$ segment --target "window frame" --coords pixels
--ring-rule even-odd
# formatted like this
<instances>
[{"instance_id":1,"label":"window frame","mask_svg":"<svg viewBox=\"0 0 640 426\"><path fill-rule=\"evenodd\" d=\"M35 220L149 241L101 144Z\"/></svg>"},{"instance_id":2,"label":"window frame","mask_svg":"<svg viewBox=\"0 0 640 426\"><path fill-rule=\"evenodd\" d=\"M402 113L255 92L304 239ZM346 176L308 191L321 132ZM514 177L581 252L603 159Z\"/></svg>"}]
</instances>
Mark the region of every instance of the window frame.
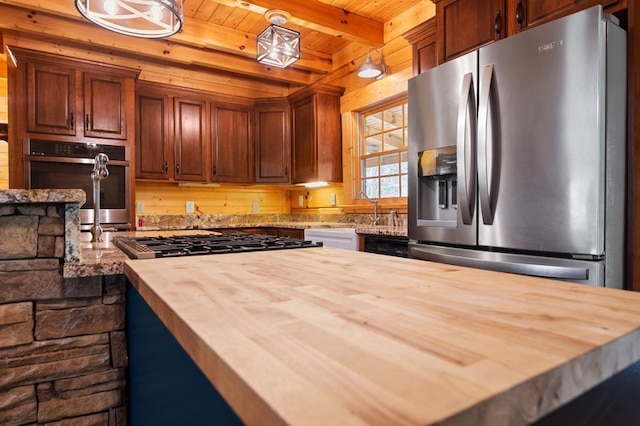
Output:
<instances>
[{"instance_id":1,"label":"window frame","mask_svg":"<svg viewBox=\"0 0 640 426\"><path fill-rule=\"evenodd\" d=\"M358 111L356 116L357 124L356 140L357 140L355 160L356 166L355 168L356 174L354 181L356 190L354 196L362 190L364 190L363 163L366 159L376 158L381 159L383 156L396 154L401 156L404 154L408 165L408 142L407 138L408 130L408 109L405 114L405 106L408 106L408 97L406 95L383 102ZM403 110L403 121L402 125L393 129L394 131L400 130L404 136L404 143L403 147L385 151L381 150L375 153L363 154L366 143L366 139L365 128L366 117L391 109L398 106L402 106ZM380 205L395 205L402 204L406 205L408 196L399 196L391 197L383 197L377 198ZM402 194L402 177L406 175L405 182L405 186L408 182L408 173L402 171L402 157L400 157L398 164L400 169L398 174L384 175L378 174L377 178L378 182L378 191L380 194L380 179L386 176L397 176L400 180L400 194ZM385 131L381 128L380 135L384 138Z\"/></svg>"}]
</instances>

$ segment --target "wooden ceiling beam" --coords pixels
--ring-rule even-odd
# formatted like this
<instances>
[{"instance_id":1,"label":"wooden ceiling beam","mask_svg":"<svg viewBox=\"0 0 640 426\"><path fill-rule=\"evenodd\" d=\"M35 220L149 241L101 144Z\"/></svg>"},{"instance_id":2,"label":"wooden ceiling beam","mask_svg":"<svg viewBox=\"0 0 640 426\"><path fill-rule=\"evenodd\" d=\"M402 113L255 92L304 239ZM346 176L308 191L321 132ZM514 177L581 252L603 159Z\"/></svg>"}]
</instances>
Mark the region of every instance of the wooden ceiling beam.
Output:
<instances>
[{"instance_id":1,"label":"wooden ceiling beam","mask_svg":"<svg viewBox=\"0 0 640 426\"><path fill-rule=\"evenodd\" d=\"M169 42L179 43L187 45L240 55L250 59L256 57L256 36L254 35L213 24L208 24L199 20L185 17L182 30L178 33L165 40ZM76 9L71 0L51 0L36 2L25 0L0 0L0 5L5 4L22 8L27 12L46 13L82 22L87 22ZM315 73L326 74L332 72L331 56L321 52L303 48L301 58L292 67ZM128 44L138 44L138 39L128 38ZM130 42L135 39L135 43Z\"/></svg>"},{"instance_id":2,"label":"wooden ceiling beam","mask_svg":"<svg viewBox=\"0 0 640 426\"><path fill-rule=\"evenodd\" d=\"M284 2L280 0L209 0L231 7L239 7L263 14L268 10L273 9L286 10L291 16L290 22L297 25L337 37L341 37L348 40L379 48L384 45L384 27L383 23L376 21L318 1L300 0L288 0Z\"/></svg>"},{"instance_id":3,"label":"wooden ceiling beam","mask_svg":"<svg viewBox=\"0 0 640 426\"><path fill-rule=\"evenodd\" d=\"M4 1L0 1L0 27L20 32L48 37L53 37L75 43L79 43L104 50L117 51L134 57L141 56L153 60L163 60L184 65L191 65L244 75L256 78L306 85L312 83L318 77L307 71L290 68L280 69L259 64L255 60L225 53L178 44L171 40L137 39L132 43L132 37L110 32L106 38L104 29L81 21L68 20L42 13L34 14L30 11L3 5Z\"/></svg>"}]
</instances>

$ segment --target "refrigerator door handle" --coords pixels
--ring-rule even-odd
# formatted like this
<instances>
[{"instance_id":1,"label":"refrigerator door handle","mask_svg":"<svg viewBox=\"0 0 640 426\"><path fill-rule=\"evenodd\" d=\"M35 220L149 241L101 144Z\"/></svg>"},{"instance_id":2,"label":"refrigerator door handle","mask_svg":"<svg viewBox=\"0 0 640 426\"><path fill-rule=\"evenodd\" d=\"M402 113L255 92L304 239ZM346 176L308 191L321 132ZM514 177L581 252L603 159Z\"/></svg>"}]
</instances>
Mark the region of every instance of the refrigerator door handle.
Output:
<instances>
[{"instance_id":1,"label":"refrigerator door handle","mask_svg":"<svg viewBox=\"0 0 640 426\"><path fill-rule=\"evenodd\" d=\"M475 138L476 132L476 115L475 92L473 84L473 73L464 74L458 107L458 111L456 144L457 156L457 171L458 175L457 196L463 223L468 225L472 223L475 203L476 169L476 142ZM471 158L466 158L468 154Z\"/></svg>"},{"instance_id":2,"label":"refrigerator door handle","mask_svg":"<svg viewBox=\"0 0 640 426\"><path fill-rule=\"evenodd\" d=\"M427 250L423 250L414 246L410 248L410 257L423 260L456 265L459 266L483 269L495 271L555 279L561 279L577 281L585 281L589 279L589 269L586 267L572 266L564 266L512 261L507 262L493 259L468 257L449 253L439 253Z\"/></svg>"},{"instance_id":3,"label":"refrigerator door handle","mask_svg":"<svg viewBox=\"0 0 640 426\"><path fill-rule=\"evenodd\" d=\"M481 78L478 123L478 178L480 206L482 214L483 223L490 226L493 222L493 213L491 209L489 189L489 184L488 155L487 151L489 144L493 141L488 141L489 121L489 112L491 97L494 65L488 65L484 67Z\"/></svg>"}]
</instances>

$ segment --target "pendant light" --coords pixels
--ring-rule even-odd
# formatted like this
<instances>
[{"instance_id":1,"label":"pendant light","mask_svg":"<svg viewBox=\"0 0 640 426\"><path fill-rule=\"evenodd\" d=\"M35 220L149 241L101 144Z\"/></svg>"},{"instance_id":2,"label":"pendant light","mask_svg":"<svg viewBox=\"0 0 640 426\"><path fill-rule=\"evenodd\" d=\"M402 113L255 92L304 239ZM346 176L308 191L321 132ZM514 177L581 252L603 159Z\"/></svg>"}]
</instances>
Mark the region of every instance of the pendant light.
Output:
<instances>
[{"instance_id":1,"label":"pendant light","mask_svg":"<svg viewBox=\"0 0 640 426\"><path fill-rule=\"evenodd\" d=\"M365 78L373 78L380 79L386 76L388 72L388 68L386 64L382 61L382 57L380 51L374 48L370 48L368 52L367 57L363 65L359 68L357 73L358 77ZM379 63L374 63L371 58L371 51L377 51Z\"/></svg>"},{"instance_id":2,"label":"pendant light","mask_svg":"<svg viewBox=\"0 0 640 426\"><path fill-rule=\"evenodd\" d=\"M300 36L299 32L285 28L281 26L290 18L290 14L281 10L270 10L265 13L265 18L272 24L257 36L257 61L262 64L271 65L280 68L285 68L297 61L300 57Z\"/></svg>"},{"instance_id":3,"label":"pendant light","mask_svg":"<svg viewBox=\"0 0 640 426\"><path fill-rule=\"evenodd\" d=\"M75 0L76 7L81 14L92 22L104 28L121 34L144 38L161 38L170 36L176 33L181 29L183 21L183 0Z\"/></svg>"}]
</instances>

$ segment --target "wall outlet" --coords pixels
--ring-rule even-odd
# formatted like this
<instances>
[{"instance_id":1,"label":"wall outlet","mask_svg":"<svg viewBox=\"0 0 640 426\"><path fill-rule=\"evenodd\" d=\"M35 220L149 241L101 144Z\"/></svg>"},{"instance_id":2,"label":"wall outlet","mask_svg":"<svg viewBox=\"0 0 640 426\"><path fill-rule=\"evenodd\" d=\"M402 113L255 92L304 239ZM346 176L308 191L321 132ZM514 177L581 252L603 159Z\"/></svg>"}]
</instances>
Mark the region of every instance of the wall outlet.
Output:
<instances>
[{"instance_id":1,"label":"wall outlet","mask_svg":"<svg viewBox=\"0 0 640 426\"><path fill-rule=\"evenodd\" d=\"M195 212L195 205L193 201L186 201L185 205L185 209L186 213L190 214Z\"/></svg>"},{"instance_id":2,"label":"wall outlet","mask_svg":"<svg viewBox=\"0 0 640 426\"><path fill-rule=\"evenodd\" d=\"M336 195L335 193L331 193L330 196L330 204L331 206L335 206L336 204Z\"/></svg>"},{"instance_id":3,"label":"wall outlet","mask_svg":"<svg viewBox=\"0 0 640 426\"><path fill-rule=\"evenodd\" d=\"M303 205L304 207L304 197L303 195L299 195L298 198L298 206L302 207Z\"/></svg>"},{"instance_id":4,"label":"wall outlet","mask_svg":"<svg viewBox=\"0 0 640 426\"><path fill-rule=\"evenodd\" d=\"M252 204L252 212L254 213L258 213L260 209L259 207L259 203L254 201Z\"/></svg>"},{"instance_id":5,"label":"wall outlet","mask_svg":"<svg viewBox=\"0 0 640 426\"><path fill-rule=\"evenodd\" d=\"M137 202L136 203L136 212L139 213L144 213L144 202L140 201L139 201Z\"/></svg>"}]
</instances>

